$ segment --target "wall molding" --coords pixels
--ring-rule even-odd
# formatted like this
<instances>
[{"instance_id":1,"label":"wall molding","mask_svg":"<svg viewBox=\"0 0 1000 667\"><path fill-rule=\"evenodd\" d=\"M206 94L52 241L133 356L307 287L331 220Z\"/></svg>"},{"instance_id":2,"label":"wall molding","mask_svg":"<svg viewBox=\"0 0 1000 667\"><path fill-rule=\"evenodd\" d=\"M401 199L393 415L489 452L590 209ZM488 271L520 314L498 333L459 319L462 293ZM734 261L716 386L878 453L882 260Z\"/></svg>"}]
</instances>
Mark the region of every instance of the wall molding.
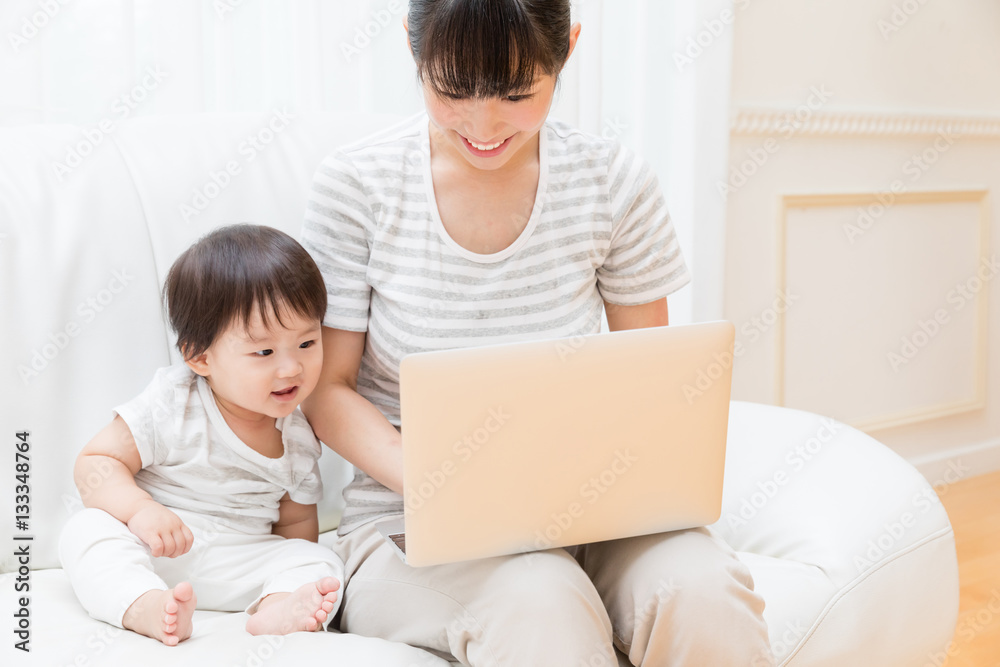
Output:
<instances>
[{"instance_id":1,"label":"wall molding","mask_svg":"<svg viewBox=\"0 0 1000 667\"><path fill-rule=\"evenodd\" d=\"M954 482L960 470L962 473L960 481L968 478L986 474L1000 470L1000 439L995 439L981 443L978 443L907 458L908 462L920 471L930 484L945 490L949 484Z\"/></svg>"},{"instance_id":2,"label":"wall molding","mask_svg":"<svg viewBox=\"0 0 1000 667\"><path fill-rule=\"evenodd\" d=\"M864 111L814 111L805 106L794 108L781 107L759 108L747 107L737 108L731 122L730 131L732 135L745 136L869 136L906 137L944 134L957 137L1000 138L1000 116L975 116L952 114L917 114Z\"/></svg>"},{"instance_id":3,"label":"wall molding","mask_svg":"<svg viewBox=\"0 0 1000 667\"><path fill-rule=\"evenodd\" d=\"M988 284L976 296L976 340L975 362L976 372L974 397L970 400L915 407L901 412L878 415L864 420L846 420L849 425L868 433L898 426L923 422L986 408L986 377L988 346ZM879 203L878 192L827 192L823 193L784 194L779 197L776 260L777 289L782 293L787 293L787 238L789 209L861 206ZM985 257L989 249L990 207L988 190L926 190L899 193L893 204L977 203L979 207L979 228L977 257ZM775 330L774 391L773 405L786 406L785 381L785 370L788 363L786 348L786 314L779 311Z\"/></svg>"}]
</instances>

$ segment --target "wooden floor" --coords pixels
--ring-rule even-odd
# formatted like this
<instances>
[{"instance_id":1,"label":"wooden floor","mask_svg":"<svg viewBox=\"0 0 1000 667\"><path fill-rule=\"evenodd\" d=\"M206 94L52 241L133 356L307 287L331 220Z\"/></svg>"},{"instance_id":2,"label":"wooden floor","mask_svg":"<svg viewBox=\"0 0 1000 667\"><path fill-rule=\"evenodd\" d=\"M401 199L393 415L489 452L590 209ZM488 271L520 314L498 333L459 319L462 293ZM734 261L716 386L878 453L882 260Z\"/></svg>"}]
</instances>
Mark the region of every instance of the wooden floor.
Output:
<instances>
[{"instance_id":1,"label":"wooden floor","mask_svg":"<svg viewBox=\"0 0 1000 667\"><path fill-rule=\"evenodd\" d=\"M1000 472L967 479L938 489L939 496L947 511L955 532L960 575L960 605L959 618L949 658L944 664L948 667L1000 667ZM941 664L928 656L928 666Z\"/></svg>"}]
</instances>

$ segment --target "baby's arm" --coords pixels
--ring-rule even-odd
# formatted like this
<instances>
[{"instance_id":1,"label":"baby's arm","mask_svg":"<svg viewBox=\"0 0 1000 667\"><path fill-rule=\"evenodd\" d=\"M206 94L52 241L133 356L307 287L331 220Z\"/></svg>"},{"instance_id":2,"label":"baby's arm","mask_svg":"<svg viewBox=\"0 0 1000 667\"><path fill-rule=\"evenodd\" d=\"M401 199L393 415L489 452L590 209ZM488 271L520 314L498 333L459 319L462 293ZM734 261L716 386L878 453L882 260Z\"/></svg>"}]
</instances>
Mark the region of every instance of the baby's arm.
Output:
<instances>
[{"instance_id":1,"label":"baby's arm","mask_svg":"<svg viewBox=\"0 0 1000 667\"><path fill-rule=\"evenodd\" d=\"M272 533L286 538L296 538L308 540L314 542L318 542L318 517L316 504L301 504L291 500L287 491L279 502L279 518L272 526Z\"/></svg>"},{"instance_id":2,"label":"baby's arm","mask_svg":"<svg viewBox=\"0 0 1000 667\"><path fill-rule=\"evenodd\" d=\"M153 500L150 495L135 484L134 476L142 467L141 460L133 435L123 419L116 415L114 420L99 432L78 455L74 469L74 478L85 506L104 510L128 526L129 530L149 546L154 557L164 556L175 557L186 553L192 546L193 536L190 530L175 513Z\"/></svg>"}]
</instances>

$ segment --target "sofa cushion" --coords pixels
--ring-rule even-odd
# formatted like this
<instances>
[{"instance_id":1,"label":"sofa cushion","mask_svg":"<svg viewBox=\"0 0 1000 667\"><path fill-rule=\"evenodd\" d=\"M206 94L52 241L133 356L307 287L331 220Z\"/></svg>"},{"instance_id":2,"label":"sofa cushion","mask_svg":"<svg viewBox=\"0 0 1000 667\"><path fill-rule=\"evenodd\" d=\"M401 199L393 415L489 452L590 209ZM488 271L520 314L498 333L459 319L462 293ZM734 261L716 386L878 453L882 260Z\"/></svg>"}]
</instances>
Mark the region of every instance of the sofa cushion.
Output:
<instances>
[{"instance_id":1,"label":"sofa cushion","mask_svg":"<svg viewBox=\"0 0 1000 667\"><path fill-rule=\"evenodd\" d=\"M733 547L750 569L757 590L766 601L764 616L778 664L829 665L863 665L911 664L900 659L905 654L913 663L948 644L958 613L958 575L954 536L946 513L935 492L919 472L881 442L845 424L802 410L735 401L731 402L722 516L711 528Z\"/></svg>"},{"instance_id":2,"label":"sofa cushion","mask_svg":"<svg viewBox=\"0 0 1000 667\"><path fill-rule=\"evenodd\" d=\"M35 570L31 576L34 624L32 630L30 662L25 661L26 654L12 647L9 628L0 651L0 663L9 666L26 664L51 667L98 667L104 665L155 667L174 667L181 665L296 667L319 664L342 665L353 667L448 667L449 663L424 651L400 643L336 632L297 633L286 636L252 636L244 630L247 614L195 611L193 635L176 647L167 647L158 641L91 619L78 602L63 570ZM0 585L5 592L0 612L4 619L10 619L13 612L10 595L12 574L0 576Z\"/></svg>"}]
</instances>

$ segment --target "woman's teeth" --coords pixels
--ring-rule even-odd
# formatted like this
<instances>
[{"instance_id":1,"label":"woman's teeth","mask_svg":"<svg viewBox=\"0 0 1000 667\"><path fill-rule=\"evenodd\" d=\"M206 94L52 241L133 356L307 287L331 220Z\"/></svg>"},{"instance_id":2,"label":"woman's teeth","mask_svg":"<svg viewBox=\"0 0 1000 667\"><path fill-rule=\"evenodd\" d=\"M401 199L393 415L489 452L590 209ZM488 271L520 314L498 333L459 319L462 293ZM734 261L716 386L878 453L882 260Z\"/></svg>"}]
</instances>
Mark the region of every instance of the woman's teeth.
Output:
<instances>
[{"instance_id":1,"label":"woman's teeth","mask_svg":"<svg viewBox=\"0 0 1000 667\"><path fill-rule=\"evenodd\" d=\"M502 141L491 144L482 144L469 140L470 145L471 145L478 150L483 151L487 151L492 150L498 147L505 142Z\"/></svg>"}]
</instances>

